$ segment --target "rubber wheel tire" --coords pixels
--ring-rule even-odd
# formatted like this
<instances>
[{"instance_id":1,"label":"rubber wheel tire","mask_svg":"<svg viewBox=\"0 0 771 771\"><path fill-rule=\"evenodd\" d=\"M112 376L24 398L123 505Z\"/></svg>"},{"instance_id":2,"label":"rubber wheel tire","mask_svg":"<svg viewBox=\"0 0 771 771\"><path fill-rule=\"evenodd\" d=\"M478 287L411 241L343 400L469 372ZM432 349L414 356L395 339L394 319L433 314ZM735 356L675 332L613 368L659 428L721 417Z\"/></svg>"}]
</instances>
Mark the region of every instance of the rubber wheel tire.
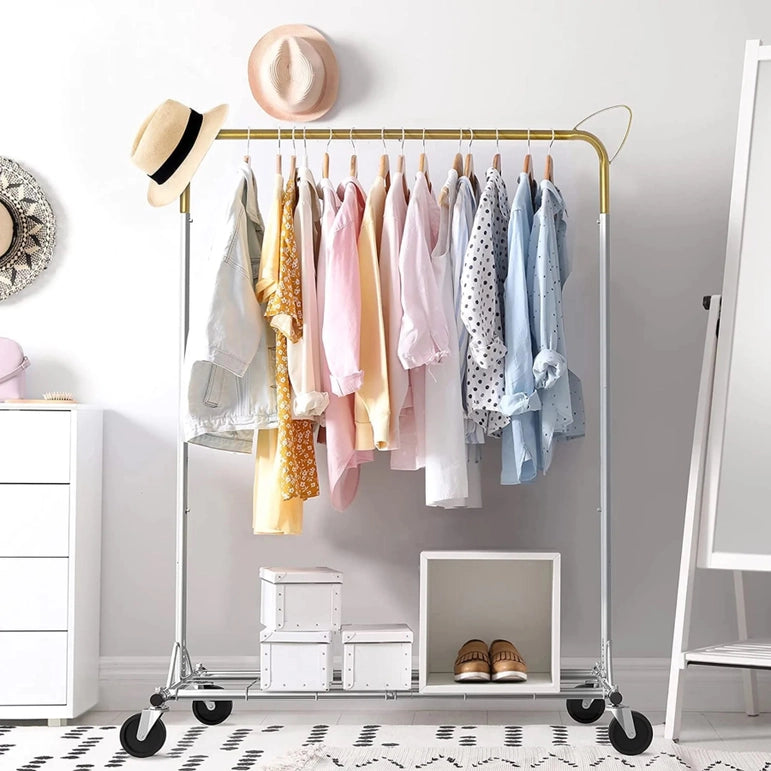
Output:
<instances>
[{"instance_id":1,"label":"rubber wheel tire","mask_svg":"<svg viewBox=\"0 0 771 771\"><path fill-rule=\"evenodd\" d=\"M214 701L214 709L210 709L205 701L199 701L197 700L192 702L192 711L197 720L201 723L211 726L220 724L226 720L232 712L233 705L232 701ZM204 689L221 689L221 687L211 684L205 684Z\"/></svg>"},{"instance_id":2,"label":"rubber wheel tire","mask_svg":"<svg viewBox=\"0 0 771 771\"><path fill-rule=\"evenodd\" d=\"M568 699L566 702L566 709L571 718L578 723L585 724L590 724L596 722L604 714L606 707L605 700L601 698L592 700L587 709L583 705L584 699Z\"/></svg>"},{"instance_id":3,"label":"rubber wheel tire","mask_svg":"<svg viewBox=\"0 0 771 771\"><path fill-rule=\"evenodd\" d=\"M609 740L614 749L623 755L638 755L646 751L653 740L653 728L646 716L633 710L631 713L636 733L634 738L629 739L620 723L614 717L610 723L608 729Z\"/></svg>"},{"instance_id":4,"label":"rubber wheel tire","mask_svg":"<svg viewBox=\"0 0 771 771\"><path fill-rule=\"evenodd\" d=\"M137 739L141 713L137 713L128 718L123 724L120 731L120 743L124 750L130 755L137 758L145 758L155 755L163 746L166 740L166 727L160 718L156 721L145 739L141 741Z\"/></svg>"}]
</instances>

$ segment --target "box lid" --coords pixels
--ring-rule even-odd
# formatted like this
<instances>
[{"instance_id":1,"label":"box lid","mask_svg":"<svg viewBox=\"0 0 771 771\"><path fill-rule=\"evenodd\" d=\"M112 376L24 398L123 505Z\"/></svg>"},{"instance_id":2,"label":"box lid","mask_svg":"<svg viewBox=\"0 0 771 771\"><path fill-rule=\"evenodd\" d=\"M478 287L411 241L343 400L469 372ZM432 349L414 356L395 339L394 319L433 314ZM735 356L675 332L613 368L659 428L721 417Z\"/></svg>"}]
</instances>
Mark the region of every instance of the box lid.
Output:
<instances>
[{"instance_id":1,"label":"box lid","mask_svg":"<svg viewBox=\"0 0 771 771\"><path fill-rule=\"evenodd\" d=\"M261 579L274 584L315 583L342 583L343 577L342 572L326 567L285 568L279 567L260 567L259 574Z\"/></svg>"},{"instance_id":2,"label":"box lid","mask_svg":"<svg viewBox=\"0 0 771 771\"><path fill-rule=\"evenodd\" d=\"M260 633L260 642L286 643L331 643L331 631L289 631L283 630L263 629Z\"/></svg>"},{"instance_id":3,"label":"box lid","mask_svg":"<svg viewBox=\"0 0 771 771\"><path fill-rule=\"evenodd\" d=\"M341 629L343 642L362 643L393 642L413 642L413 632L407 624L391 624L389 625L342 625Z\"/></svg>"}]
</instances>

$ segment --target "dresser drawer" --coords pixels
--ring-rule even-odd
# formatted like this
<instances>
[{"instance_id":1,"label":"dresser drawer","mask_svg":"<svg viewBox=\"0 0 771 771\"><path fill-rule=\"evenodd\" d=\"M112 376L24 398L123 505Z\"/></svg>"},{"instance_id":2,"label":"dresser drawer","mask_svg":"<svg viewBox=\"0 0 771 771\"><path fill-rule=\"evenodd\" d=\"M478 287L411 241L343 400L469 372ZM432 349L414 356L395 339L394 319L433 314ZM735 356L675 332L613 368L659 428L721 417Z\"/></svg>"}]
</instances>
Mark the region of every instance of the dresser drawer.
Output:
<instances>
[{"instance_id":1,"label":"dresser drawer","mask_svg":"<svg viewBox=\"0 0 771 771\"><path fill-rule=\"evenodd\" d=\"M0 557L67 557L68 552L70 489L68 485L0 484Z\"/></svg>"},{"instance_id":2,"label":"dresser drawer","mask_svg":"<svg viewBox=\"0 0 771 771\"><path fill-rule=\"evenodd\" d=\"M70 437L71 415L69 411L1 410L0 415L0 483L67 483L70 479Z\"/></svg>"},{"instance_id":3,"label":"dresser drawer","mask_svg":"<svg viewBox=\"0 0 771 771\"><path fill-rule=\"evenodd\" d=\"M67 632L0 632L0 706L21 705L48 705L65 704L67 700Z\"/></svg>"},{"instance_id":4,"label":"dresser drawer","mask_svg":"<svg viewBox=\"0 0 771 771\"><path fill-rule=\"evenodd\" d=\"M66 630L68 610L68 558L0 558L0 631Z\"/></svg>"}]
</instances>

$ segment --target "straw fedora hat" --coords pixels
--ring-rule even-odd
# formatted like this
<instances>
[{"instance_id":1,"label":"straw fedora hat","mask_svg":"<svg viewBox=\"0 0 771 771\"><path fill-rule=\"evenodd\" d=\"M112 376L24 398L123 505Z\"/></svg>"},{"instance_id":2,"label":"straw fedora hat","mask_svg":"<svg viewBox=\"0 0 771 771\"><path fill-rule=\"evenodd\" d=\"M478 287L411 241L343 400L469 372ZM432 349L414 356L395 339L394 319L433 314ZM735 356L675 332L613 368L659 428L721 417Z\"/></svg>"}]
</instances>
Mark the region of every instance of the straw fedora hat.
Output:
<instances>
[{"instance_id":1,"label":"straw fedora hat","mask_svg":"<svg viewBox=\"0 0 771 771\"><path fill-rule=\"evenodd\" d=\"M51 206L39 184L32 175L11 159L0 156L0 301L5 299L29 285L48 267L55 246L56 222Z\"/></svg>"},{"instance_id":2,"label":"straw fedora hat","mask_svg":"<svg viewBox=\"0 0 771 771\"><path fill-rule=\"evenodd\" d=\"M270 115L281 120L303 122L314 120L324 115L333 105L337 97L339 78L338 64L333 50L324 35L307 25L281 25L267 33L255 45L250 55L248 65L248 79L253 96L260 106Z\"/></svg>"},{"instance_id":3,"label":"straw fedora hat","mask_svg":"<svg viewBox=\"0 0 771 771\"><path fill-rule=\"evenodd\" d=\"M131 158L134 164L150 177L147 199L152 206L163 206L178 198L189 183L227 117L228 105L222 105L202 114L174 100L168 99L152 112L140 127L133 144Z\"/></svg>"}]
</instances>

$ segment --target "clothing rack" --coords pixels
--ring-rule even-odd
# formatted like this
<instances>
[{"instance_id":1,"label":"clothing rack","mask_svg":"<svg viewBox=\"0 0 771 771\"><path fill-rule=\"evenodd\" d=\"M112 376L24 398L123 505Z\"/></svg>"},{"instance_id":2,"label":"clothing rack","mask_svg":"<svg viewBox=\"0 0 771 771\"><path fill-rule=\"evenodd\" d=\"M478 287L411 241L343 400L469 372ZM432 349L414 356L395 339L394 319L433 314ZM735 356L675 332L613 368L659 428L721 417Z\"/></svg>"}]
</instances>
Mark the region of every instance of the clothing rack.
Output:
<instances>
[{"instance_id":1,"label":"clothing rack","mask_svg":"<svg viewBox=\"0 0 771 771\"><path fill-rule=\"evenodd\" d=\"M593 148L598 158L599 202L599 271L600 369L599 494L600 570L601 641L599 659L591 670L564 669L559 692L538 694L538 698L565 698L569 714L580 722L595 722L607 707L615 715L610 727L610 742L623 753L639 754L651 743L650 724L645 717L626 706L613 675L611 619L610 398L609 345L610 197L610 160L604 144L593 134L579 129L346 129L342 128L221 129L216 140L328 140L445 140L584 142ZM145 747L149 756L159 750L166 736L161 718L169 701L192 700L197 718L212 725L223 721L230 713L233 700L275 699L380 698L431 697L417 691L417 673L413 673L413 686L411 692L365 692L343 691L337 676L331 691L315 693L280 693L259 690L260 673L256 671L213 671L192 663L187 645L187 557L188 499L188 449L179 426L177 445L176 577L175 637L166 685L157 689L150 699L150 706L125 721L120 740L128 752L126 738L132 740L132 748ZM191 198L189 185L180 197L182 258L181 265L180 385L189 317L189 289ZM533 693L501 697L493 697L487 689L477 695L487 698L536 698ZM237 687L220 687L216 682L243 683ZM202 705L209 720L204 720L195 705ZM463 699L476 697L476 693L462 693Z\"/></svg>"}]
</instances>

